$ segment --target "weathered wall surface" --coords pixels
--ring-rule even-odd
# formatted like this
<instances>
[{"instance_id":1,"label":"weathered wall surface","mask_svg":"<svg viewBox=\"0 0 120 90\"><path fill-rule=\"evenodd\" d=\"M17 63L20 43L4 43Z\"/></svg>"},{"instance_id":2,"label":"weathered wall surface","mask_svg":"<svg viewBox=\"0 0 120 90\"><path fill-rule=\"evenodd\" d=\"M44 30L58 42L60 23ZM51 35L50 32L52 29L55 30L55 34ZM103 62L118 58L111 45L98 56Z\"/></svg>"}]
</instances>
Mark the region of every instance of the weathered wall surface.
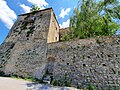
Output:
<instances>
[{"instance_id":1,"label":"weathered wall surface","mask_svg":"<svg viewBox=\"0 0 120 90\"><path fill-rule=\"evenodd\" d=\"M62 41L65 36L69 34L67 33L70 33L70 28L68 27L66 28L60 28L60 40Z\"/></svg>"},{"instance_id":2,"label":"weathered wall surface","mask_svg":"<svg viewBox=\"0 0 120 90\"><path fill-rule=\"evenodd\" d=\"M5 67L7 63L7 61L11 60L10 59L10 55L11 53L10 52L14 45L12 42L8 42L3 44L0 46L0 75L3 75L4 73Z\"/></svg>"},{"instance_id":3,"label":"weathered wall surface","mask_svg":"<svg viewBox=\"0 0 120 90\"><path fill-rule=\"evenodd\" d=\"M74 41L70 41L64 42L54 43L48 44L48 61L50 62L54 62L54 64L49 65L48 69L49 71L49 68L54 69L52 70L54 78L54 79L58 79L64 77L66 74L66 77L69 79L67 80L72 79L72 83L76 85L82 86L83 85L89 83L104 87L105 86L120 86L120 37L99 37L101 38L91 39L86 39Z\"/></svg>"},{"instance_id":4,"label":"weathered wall surface","mask_svg":"<svg viewBox=\"0 0 120 90\"><path fill-rule=\"evenodd\" d=\"M12 42L16 43L18 41L31 41L40 40L42 38L42 34L45 34L43 35L46 39L47 37L47 36L49 28L51 16L51 9L47 9L43 10L36 12L26 14L20 15L15 23L11 29L7 37L4 42Z\"/></svg>"},{"instance_id":5,"label":"weathered wall surface","mask_svg":"<svg viewBox=\"0 0 120 90\"><path fill-rule=\"evenodd\" d=\"M60 41L59 40L59 25L56 19L54 12L52 10L51 15L50 28L49 27L48 36L47 43L56 42Z\"/></svg>"},{"instance_id":6,"label":"weathered wall surface","mask_svg":"<svg viewBox=\"0 0 120 90\"><path fill-rule=\"evenodd\" d=\"M42 10L36 13L36 12L31 13L22 15L20 16L15 24L12 28L3 45L8 42L10 42L14 43L14 47L12 48L10 53L10 57L9 61L6 59L7 60L4 72L5 72L6 75L15 75L23 77L36 77L40 79L43 75L45 71L47 60L46 56L47 50L47 38L49 27L51 16L51 9L45 9L47 10Z\"/></svg>"}]
</instances>

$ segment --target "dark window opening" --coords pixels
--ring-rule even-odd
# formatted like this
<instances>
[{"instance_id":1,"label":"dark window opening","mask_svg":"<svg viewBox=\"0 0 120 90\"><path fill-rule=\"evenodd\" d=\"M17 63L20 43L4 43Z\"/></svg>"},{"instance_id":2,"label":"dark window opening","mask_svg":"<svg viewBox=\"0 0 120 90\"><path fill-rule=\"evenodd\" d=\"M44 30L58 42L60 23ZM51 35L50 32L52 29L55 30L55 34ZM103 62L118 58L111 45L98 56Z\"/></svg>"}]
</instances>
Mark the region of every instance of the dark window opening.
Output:
<instances>
[{"instance_id":1,"label":"dark window opening","mask_svg":"<svg viewBox=\"0 0 120 90\"><path fill-rule=\"evenodd\" d=\"M57 36L56 39L57 41Z\"/></svg>"}]
</instances>

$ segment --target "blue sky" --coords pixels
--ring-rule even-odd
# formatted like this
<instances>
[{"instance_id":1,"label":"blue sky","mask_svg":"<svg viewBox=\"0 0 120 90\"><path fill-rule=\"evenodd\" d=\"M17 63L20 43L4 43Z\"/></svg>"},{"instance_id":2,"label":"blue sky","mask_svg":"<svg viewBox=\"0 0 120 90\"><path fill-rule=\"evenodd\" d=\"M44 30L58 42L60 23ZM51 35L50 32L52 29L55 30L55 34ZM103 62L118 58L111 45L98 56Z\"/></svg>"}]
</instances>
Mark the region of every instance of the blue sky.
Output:
<instances>
[{"instance_id":1,"label":"blue sky","mask_svg":"<svg viewBox=\"0 0 120 90\"><path fill-rule=\"evenodd\" d=\"M38 5L41 9L52 7L56 15L58 21L61 28L67 27L69 24L69 18L72 13L74 8L77 4L78 0L0 0L0 45L3 42L10 30L10 29L16 20L18 16L18 15L29 12L30 8L32 4Z\"/></svg>"},{"instance_id":2,"label":"blue sky","mask_svg":"<svg viewBox=\"0 0 120 90\"><path fill-rule=\"evenodd\" d=\"M0 0L0 44L4 41L10 30L12 26L16 20L18 16L19 15L24 13L28 13L30 11L30 7L34 4L38 6L42 9L43 9L47 8L52 7L56 15L57 19L59 23L59 25L61 28L68 27L69 25L69 18L73 12L73 10L77 5L78 0ZM120 34L120 30L118 30L116 34Z\"/></svg>"}]
</instances>

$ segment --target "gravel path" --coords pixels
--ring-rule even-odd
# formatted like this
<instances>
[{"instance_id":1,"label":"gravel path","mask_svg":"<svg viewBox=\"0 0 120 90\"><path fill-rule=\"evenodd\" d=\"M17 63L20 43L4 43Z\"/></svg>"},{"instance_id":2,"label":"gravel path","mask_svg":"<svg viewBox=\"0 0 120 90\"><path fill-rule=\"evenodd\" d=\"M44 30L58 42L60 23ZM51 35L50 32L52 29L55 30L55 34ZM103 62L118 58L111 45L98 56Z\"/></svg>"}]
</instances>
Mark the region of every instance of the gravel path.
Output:
<instances>
[{"instance_id":1,"label":"gravel path","mask_svg":"<svg viewBox=\"0 0 120 90\"><path fill-rule=\"evenodd\" d=\"M0 90L77 90L77 89L70 87L72 88L68 87L53 87L48 85L44 85L31 82L20 79L16 79L3 77L0 77Z\"/></svg>"}]
</instances>

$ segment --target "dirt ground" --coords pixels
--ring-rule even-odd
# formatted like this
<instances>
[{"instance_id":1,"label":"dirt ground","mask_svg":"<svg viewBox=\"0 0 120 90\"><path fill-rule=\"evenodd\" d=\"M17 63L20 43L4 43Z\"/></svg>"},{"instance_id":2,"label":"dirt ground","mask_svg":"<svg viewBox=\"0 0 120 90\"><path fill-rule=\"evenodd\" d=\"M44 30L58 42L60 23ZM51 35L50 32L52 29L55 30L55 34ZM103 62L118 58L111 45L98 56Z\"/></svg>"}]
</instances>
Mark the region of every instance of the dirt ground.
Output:
<instances>
[{"instance_id":1,"label":"dirt ground","mask_svg":"<svg viewBox=\"0 0 120 90\"><path fill-rule=\"evenodd\" d=\"M15 79L3 77L0 77L0 90L28 90L26 89L30 86L29 85L31 82L20 79Z\"/></svg>"},{"instance_id":2,"label":"dirt ground","mask_svg":"<svg viewBox=\"0 0 120 90\"><path fill-rule=\"evenodd\" d=\"M72 87L56 87L49 85L45 85L32 82L23 80L21 79L17 79L4 77L0 77L0 90L79 90L81 89L77 89Z\"/></svg>"}]
</instances>

